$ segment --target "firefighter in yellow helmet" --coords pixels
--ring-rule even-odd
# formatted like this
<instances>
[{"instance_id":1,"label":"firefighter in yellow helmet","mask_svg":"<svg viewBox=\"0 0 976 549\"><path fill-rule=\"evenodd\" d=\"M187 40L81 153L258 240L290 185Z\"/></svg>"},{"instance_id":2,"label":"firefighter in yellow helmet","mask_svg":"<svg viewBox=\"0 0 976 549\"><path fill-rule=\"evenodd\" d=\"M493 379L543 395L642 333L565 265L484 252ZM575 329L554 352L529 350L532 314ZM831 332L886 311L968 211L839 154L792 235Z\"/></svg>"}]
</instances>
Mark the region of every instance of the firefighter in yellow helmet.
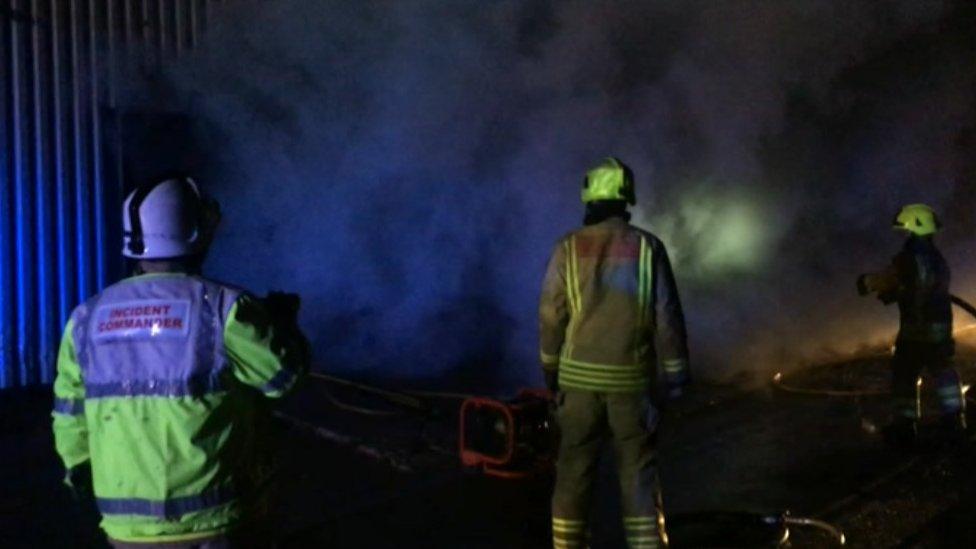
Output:
<instances>
[{"instance_id":1,"label":"firefighter in yellow helmet","mask_svg":"<svg viewBox=\"0 0 976 549\"><path fill-rule=\"evenodd\" d=\"M689 379L685 324L675 281L664 245L655 236L630 225L627 207L635 203L633 172L616 158L609 158L587 173L581 198L586 206L585 226L563 237L557 244L549 262L540 303L541 360L548 387L557 393L557 420L561 434L552 510L553 545L558 549L586 546L588 508L595 480L597 459L604 439L612 441L621 487L623 523L630 548L653 548L666 545L658 487L655 442L657 415L652 389L657 378L657 363L662 364L671 396L678 396Z\"/></svg>"},{"instance_id":2,"label":"firefighter in yellow helmet","mask_svg":"<svg viewBox=\"0 0 976 549\"><path fill-rule=\"evenodd\" d=\"M951 275L949 266L932 239L942 227L933 209L923 204L914 204L903 207L894 220L894 230L908 234L903 248L886 269L877 273L862 275L857 282L860 295L876 294L884 304L898 303L901 318L892 365L892 389L894 401L894 420L885 432L888 441L898 446L911 446L915 441L920 412L919 377L923 369L927 369L934 379L943 415L942 426L944 434L954 439L961 438L965 430L965 402L958 374L951 363L954 355L950 286Z\"/></svg>"}]
</instances>

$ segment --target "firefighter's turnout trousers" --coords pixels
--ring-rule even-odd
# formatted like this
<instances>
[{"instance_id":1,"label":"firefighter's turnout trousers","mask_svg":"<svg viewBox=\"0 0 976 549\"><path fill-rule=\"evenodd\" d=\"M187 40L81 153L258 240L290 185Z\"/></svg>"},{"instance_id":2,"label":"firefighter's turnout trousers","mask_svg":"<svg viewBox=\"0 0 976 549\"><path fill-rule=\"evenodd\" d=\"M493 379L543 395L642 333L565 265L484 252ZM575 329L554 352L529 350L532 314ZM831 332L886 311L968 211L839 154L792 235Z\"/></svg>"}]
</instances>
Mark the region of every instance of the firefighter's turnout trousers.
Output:
<instances>
[{"instance_id":1,"label":"firefighter's turnout trousers","mask_svg":"<svg viewBox=\"0 0 976 549\"><path fill-rule=\"evenodd\" d=\"M910 237L881 277L890 279L889 285L892 289L879 297L885 302L897 301L900 313L900 328L892 363L895 416L897 420L915 422L920 415L918 378L923 369L927 369L933 379L945 420L957 420L964 425L964 399L958 374L952 366L952 357L954 353L952 308L950 291L951 275L948 263L930 238Z\"/></svg>"},{"instance_id":2,"label":"firefighter's turnout trousers","mask_svg":"<svg viewBox=\"0 0 976 549\"><path fill-rule=\"evenodd\" d=\"M943 416L946 420L955 420L964 421L964 395L961 388L960 378L952 363L952 345L943 343L909 342L898 342L892 362L892 386L896 419L916 422L920 417L920 391L921 387L920 376L923 370L927 371L933 380Z\"/></svg>"},{"instance_id":3,"label":"firefighter's turnout trousers","mask_svg":"<svg viewBox=\"0 0 976 549\"><path fill-rule=\"evenodd\" d=\"M648 394L635 392L598 392L583 390L564 390L557 397L557 419L561 432L561 440L557 464L555 489L552 506L553 520L553 544L556 549L571 549L587 547L589 506L597 474L597 464L602 445L607 438L611 441L620 482L624 529L630 549L651 549L664 546L655 447L656 412Z\"/></svg>"},{"instance_id":4,"label":"firefighter's turnout trousers","mask_svg":"<svg viewBox=\"0 0 976 549\"><path fill-rule=\"evenodd\" d=\"M658 526L659 507L653 420L656 415L649 394L658 377L657 366L662 365L668 385L679 386L688 381L688 354L685 324L676 284L664 244L653 235L630 225L623 218L613 217L568 234L558 242L550 259L540 301L540 359L546 374L557 374L559 391L557 419L562 432L553 505L553 537L555 549L583 548L587 543L589 500L594 486L598 457L604 440L612 441L622 492L624 525L630 548L650 549L667 544Z\"/></svg>"}]
</instances>

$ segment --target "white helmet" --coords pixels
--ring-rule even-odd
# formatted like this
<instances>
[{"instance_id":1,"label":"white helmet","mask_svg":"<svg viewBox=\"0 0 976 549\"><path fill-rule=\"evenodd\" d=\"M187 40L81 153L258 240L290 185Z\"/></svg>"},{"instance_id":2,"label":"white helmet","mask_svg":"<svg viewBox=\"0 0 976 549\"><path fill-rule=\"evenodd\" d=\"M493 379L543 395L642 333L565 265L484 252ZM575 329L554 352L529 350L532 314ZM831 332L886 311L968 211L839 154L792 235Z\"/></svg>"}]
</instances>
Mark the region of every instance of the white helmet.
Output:
<instances>
[{"instance_id":1,"label":"white helmet","mask_svg":"<svg viewBox=\"0 0 976 549\"><path fill-rule=\"evenodd\" d=\"M135 259L164 259L188 256L205 251L219 219L219 209L215 202L204 197L195 181L187 177L165 179L155 184L143 186L130 193L123 205L123 256Z\"/></svg>"}]
</instances>

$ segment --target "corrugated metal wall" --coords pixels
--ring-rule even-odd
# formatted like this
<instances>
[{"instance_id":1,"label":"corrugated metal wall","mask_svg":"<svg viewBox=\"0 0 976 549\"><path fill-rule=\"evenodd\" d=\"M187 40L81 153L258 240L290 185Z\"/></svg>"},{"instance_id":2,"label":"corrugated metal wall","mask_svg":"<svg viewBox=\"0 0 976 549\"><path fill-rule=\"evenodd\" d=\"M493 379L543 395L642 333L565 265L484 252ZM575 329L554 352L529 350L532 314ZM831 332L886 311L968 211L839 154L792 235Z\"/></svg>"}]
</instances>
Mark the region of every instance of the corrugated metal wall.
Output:
<instances>
[{"instance_id":1,"label":"corrugated metal wall","mask_svg":"<svg viewBox=\"0 0 976 549\"><path fill-rule=\"evenodd\" d=\"M116 105L118 66L123 60L134 60L147 71L195 46L217 0L0 0L0 388L52 382L61 330L74 305L122 275L118 214L125 185L122 172L121 114Z\"/></svg>"}]
</instances>

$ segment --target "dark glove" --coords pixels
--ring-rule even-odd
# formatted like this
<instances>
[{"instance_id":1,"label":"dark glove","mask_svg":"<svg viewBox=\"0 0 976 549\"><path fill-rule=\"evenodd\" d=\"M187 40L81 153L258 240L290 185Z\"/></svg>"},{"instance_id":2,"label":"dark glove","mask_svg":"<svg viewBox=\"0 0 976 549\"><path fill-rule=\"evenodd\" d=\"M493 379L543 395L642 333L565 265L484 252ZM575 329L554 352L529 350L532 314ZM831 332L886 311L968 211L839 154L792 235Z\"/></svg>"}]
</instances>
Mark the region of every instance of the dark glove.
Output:
<instances>
[{"instance_id":1,"label":"dark glove","mask_svg":"<svg viewBox=\"0 0 976 549\"><path fill-rule=\"evenodd\" d=\"M275 326L291 327L297 325L297 319L301 304L301 300L299 294L271 291L264 299L265 306Z\"/></svg>"},{"instance_id":2,"label":"dark glove","mask_svg":"<svg viewBox=\"0 0 976 549\"><path fill-rule=\"evenodd\" d=\"M544 375L546 387L552 392L555 393L558 391L558 370L544 370Z\"/></svg>"},{"instance_id":3,"label":"dark glove","mask_svg":"<svg viewBox=\"0 0 976 549\"><path fill-rule=\"evenodd\" d=\"M890 305L897 302L898 298L897 294L893 293L879 293L877 297L885 306Z\"/></svg>"},{"instance_id":4,"label":"dark glove","mask_svg":"<svg viewBox=\"0 0 976 549\"><path fill-rule=\"evenodd\" d=\"M558 411L561 399L565 398L565 394L560 392L558 386L558 372L546 370L544 374L548 391L548 413L550 422L558 427Z\"/></svg>"},{"instance_id":5,"label":"dark glove","mask_svg":"<svg viewBox=\"0 0 976 549\"><path fill-rule=\"evenodd\" d=\"M299 363L307 365L311 362L311 347L309 341L302 333L298 325L298 316L301 305L301 297L297 294L272 291L263 300L264 304L276 333L276 338L271 344L276 347L289 347L300 355Z\"/></svg>"},{"instance_id":6,"label":"dark glove","mask_svg":"<svg viewBox=\"0 0 976 549\"><path fill-rule=\"evenodd\" d=\"M860 295L865 296L875 294L886 306L898 300L899 284L897 277L889 272L875 274L863 274L858 277L857 282L857 288Z\"/></svg>"},{"instance_id":7,"label":"dark glove","mask_svg":"<svg viewBox=\"0 0 976 549\"><path fill-rule=\"evenodd\" d=\"M92 481L92 474L90 462L85 462L67 470L65 474L64 481L65 485L69 488L73 498L77 501L81 501L89 499L93 496Z\"/></svg>"}]
</instances>

